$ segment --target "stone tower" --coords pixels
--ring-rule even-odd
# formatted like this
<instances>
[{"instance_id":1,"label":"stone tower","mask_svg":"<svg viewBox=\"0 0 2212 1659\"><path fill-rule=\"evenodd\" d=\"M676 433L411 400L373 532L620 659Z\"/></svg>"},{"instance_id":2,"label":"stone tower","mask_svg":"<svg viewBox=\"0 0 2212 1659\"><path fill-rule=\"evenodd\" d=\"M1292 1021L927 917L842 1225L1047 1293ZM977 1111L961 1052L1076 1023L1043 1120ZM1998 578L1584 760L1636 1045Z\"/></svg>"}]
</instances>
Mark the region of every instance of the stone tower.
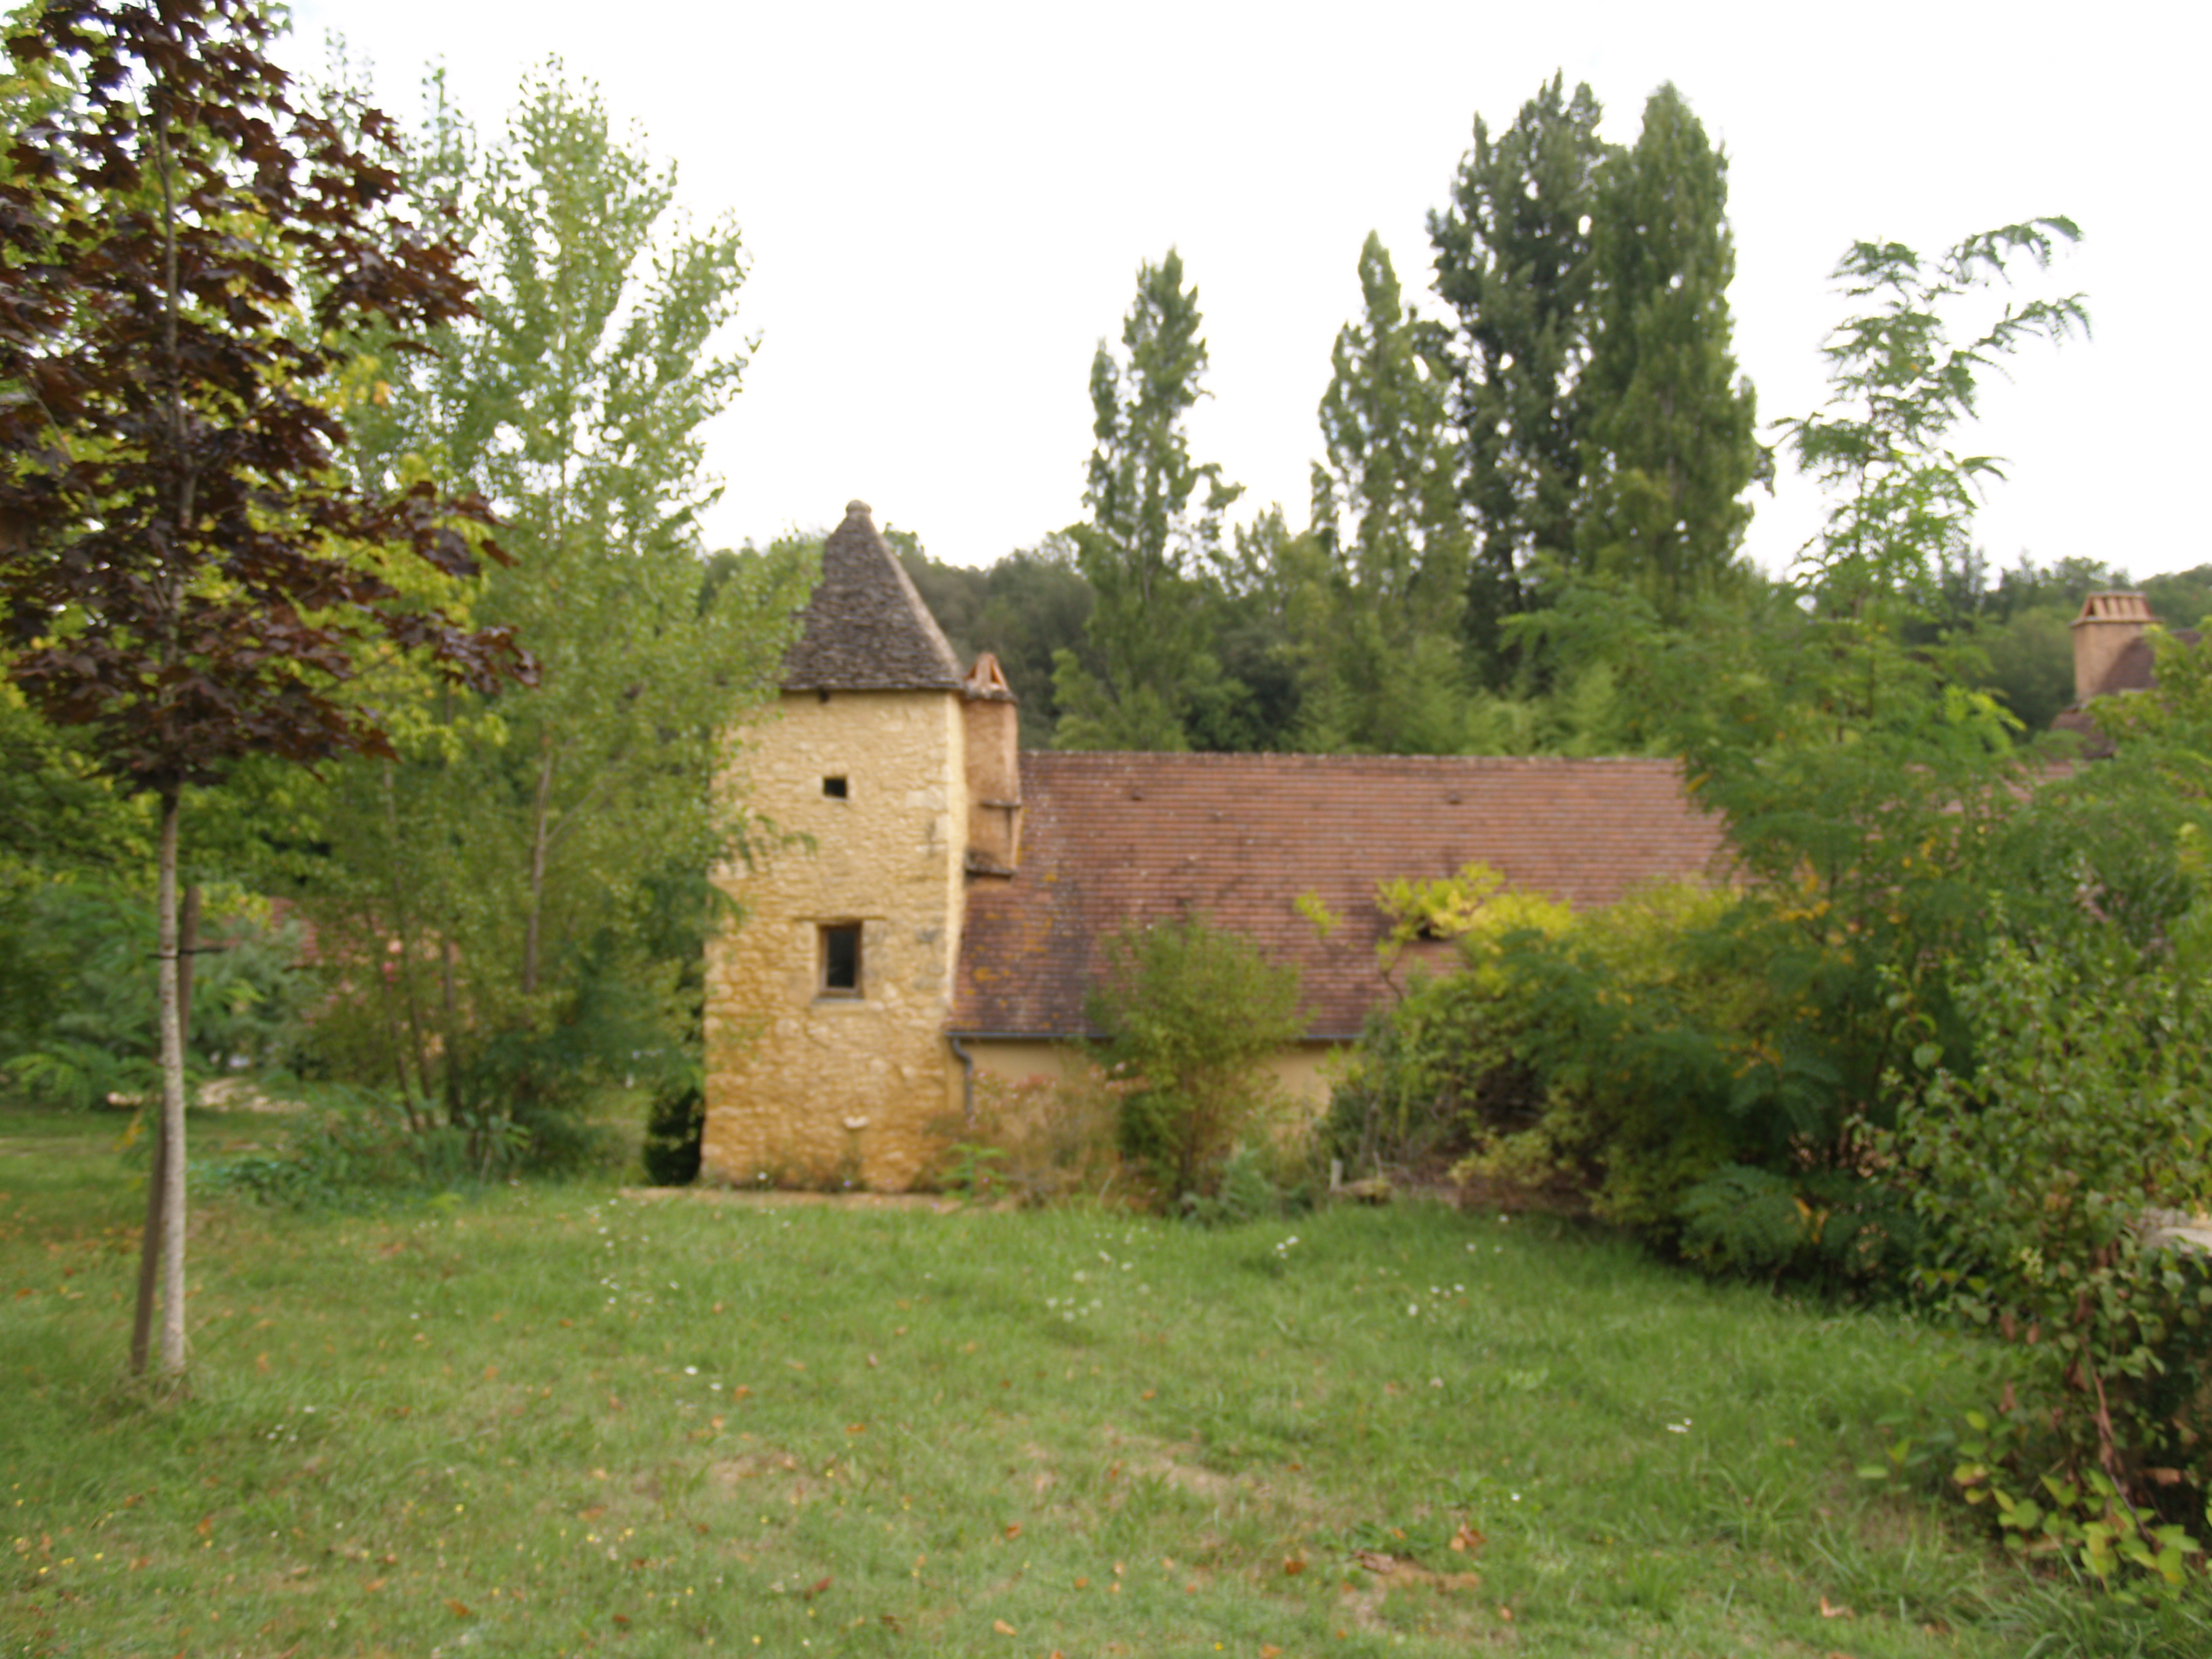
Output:
<instances>
[{"instance_id":1,"label":"stone tower","mask_svg":"<svg viewBox=\"0 0 2212 1659\"><path fill-rule=\"evenodd\" d=\"M942 1139L931 1128L962 1106L962 1073L943 1033L952 994L969 859L971 703L1004 698L1003 681L970 687L947 641L859 501L823 546L822 576L782 669L779 713L744 760L752 807L774 824L751 863L718 870L717 883L744 908L742 925L709 945L707 966L707 1085L702 1172L742 1187L776 1182L902 1191L928 1170ZM1010 835L986 838L1011 861ZM1017 809L997 804L986 815L1011 819Z\"/></svg>"}]
</instances>

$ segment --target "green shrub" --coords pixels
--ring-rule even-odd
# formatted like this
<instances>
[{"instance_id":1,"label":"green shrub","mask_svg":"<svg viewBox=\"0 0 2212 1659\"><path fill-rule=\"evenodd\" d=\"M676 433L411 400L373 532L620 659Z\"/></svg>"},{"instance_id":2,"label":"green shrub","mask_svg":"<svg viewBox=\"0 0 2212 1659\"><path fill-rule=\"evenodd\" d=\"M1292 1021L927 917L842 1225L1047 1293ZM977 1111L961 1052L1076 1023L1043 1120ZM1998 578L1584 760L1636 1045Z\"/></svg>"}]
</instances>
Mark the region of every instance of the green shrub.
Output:
<instances>
[{"instance_id":1,"label":"green shrub","mask_svg":"<svg viewBox=\"0 0 2212 1659\"><path fill-rule=\"evenodd\" d=\"M1271 963L1251 941L1199 919L1123 927L1106 941L1106 972L1088 1002L1091 1018L1105 1034L1103 1049L1116 1074L1132 1083L1121 1103L1119 1139L1123 1154L1148 1169L1164 1201L1178 1204L1186 1193L1214 1194L1224 1161L1249 1132L1281 1109L1282 1091L1263 1068L1266 1060L1304 1034L1297 967Z\"/></svg>"},{"instance_id":2,"label":"green shrub","mask_svg":"<svg viewBox=\"0 0 2212 1659\"><path fill-rule=\"evenodd\" d=\"M1908 1197L1887 1181L1830 1169L1792 1174L1729 1163L1689 1188L1678 1208L1683 1256L1711 1273L1751 1278L1810 1279L1835 1291L1901 1284L1916 1261L1923 1233Z\"/></svg>"},{"instance_id":3,"label":"green shrub","mask_svg":"<svg viewBox=\"0 0 2212 1659\"><path fill-rule=\"evenodd\" d=\"M1121 1102L1130 1085L1087 1062L1060 1079L1037 1073L1014 1079L983 1068L975 1073L973 1115L951 1116L931 1125L947 1149L934 1177L935 1185L974 1200L1007 1196L1029 1207L1079 1200L1101 1200L1116 1192L1136 1198L1117 1146Z\"/></svg>"},{"instance_id":4,"label":"green shrub","mask_svg":"<svg viewBox=\"0 0 2212 1659\"><path fill-rule=\"evenodd\" d=\"M0 921L0 946L16 960L0 987L10 994L0 1012L0 1070L11 1093L34 1103L88 1110L159 1091L155 917L149 896L120 883L88 878L40 884L13 896ZM191 1021L185 1043L188 1073L196 1079L219 1075L236 1066L260 1066L281 1060L290 1046L307 986L297 971L301 930L270 919L266 904L229 887L210 892L193 966Z\"/></svg>"},{"instance_id":5,"label":"green shrub","mask_svg":"<svg viewBox=\"0 0 2212 1659\"><path fill-rule=\"evenodd\" d=\"M474 1188L530 1170L605 1160L609 1145L604 1134L586 1136L577 1148L549 1150L514 1119L472 1115L458 1122L425 1122L388 1093L339 1085L288 1085L288 1092L308 1096L308 1107L289 1120L280 1152L222 1160L194 1175L206 1190L226 1191L286 1208L356 1210L404 1198Z\"/></svg>"},{"instance_id":6,"label":"green shrub","mask_svg":"<svg viewBox=\"0 0 2212 1659\"><path fill-rule=\"evenodd\" d=\"M1519 1051L1521 1005L1480 975L1415 977L1398 1002L1370 1012L1360 1040L1336 1077L1322 1133L1328 1152L1356 1173L1422 1171L1463 1155L1481 1127L1507 1133L1532 1127L1542 1115L1543 1086Z\"/></svg>"},{"instance_id":7,"label":"green shrub","mask_svg":"<svg viewBox=\"0 0 2212 1659\"><path fill-rule=\"evenodd\" d=\"M1200 1226L1230 1226L1308 1213L1316 1206L1318 1187L1309 1158L1301 1156L1299 1147L1278 1141L1264 1140L1238 1146L1224 1161L1212 1192L1186 1191L1180 1202L1182 1218Z\"/></svg>"},{"instance_id":8,"label":"green shrub","mask_svg":"<svg viewBox=\"0 0 2212 1659\"><path fill-rule=\"evenodd\" d=\"M653 1098L648 1115L641 1158L647 1181L656 1186L687 1186L696 1179L702 1163L705 1115L703 1090L696 1081L664 1090Z\"/></svg>"},{"instance_id":9,"label":"green shrub","mask_svg":"<svg viewBox=\"0 0 2212 1659\"><path fill-rule=\"evenodd\" d=\"M1834 988L1807 959L1802 933L1765 898L1692 887L1661 887L1576 916L1499 908L1511 895L1484 899L1455 927L1465 966L1459 974L1412 983L1397 1004L1375 1016L1334 1092L1327 1130L1331 1152L1357 1166L1420 1163L1450 1154L1454 1176L1496 1201L1588 1212L1668 1247L1686 1241L1691 1258L1714 1272L1807 1275L1855 1285L1902 1272L1911 1253L1911 1217L1868 1171L1872 1128L1856 1110L1848 1076L1872 1070L1877 1056L1852 1048L1867 1025L1821 1012Z\"/></svg>"},{"instance_id":10,"label":"green shrub","mask_svg":"<svg viewBox=\"0 0 2212 1659\"><path fill-rule=\"evenodd\" d=\"M2087 926L2034 949L2004 942L1957 994L1975 1032L1982 1065L1971 1079L1938 1069L1925 1091L1902 1102L1894 1146L1916 1180L1914 1202L1929 1232L1927 1279L1962 1316L2010 1347L2014 1394L1982 1460L1966 1459L1960 1478L1969 1488L1998 1492L2014 1534L2076 1547L2101 1575L2100 1545L2151 1549L2143 1529L2155 1522L2197 1526L2212 1491L2212 1405L2204 1380L2212 1360L2212 1273L2203 1255L2175 1244L2160 1229L2161 1212L2202 1212L2212 1201L2212 1022L2199 988L2206 956L2206 914L2198 910L2155 952L2136 951L2114 927Z\"/></svg>"}]
</instances>

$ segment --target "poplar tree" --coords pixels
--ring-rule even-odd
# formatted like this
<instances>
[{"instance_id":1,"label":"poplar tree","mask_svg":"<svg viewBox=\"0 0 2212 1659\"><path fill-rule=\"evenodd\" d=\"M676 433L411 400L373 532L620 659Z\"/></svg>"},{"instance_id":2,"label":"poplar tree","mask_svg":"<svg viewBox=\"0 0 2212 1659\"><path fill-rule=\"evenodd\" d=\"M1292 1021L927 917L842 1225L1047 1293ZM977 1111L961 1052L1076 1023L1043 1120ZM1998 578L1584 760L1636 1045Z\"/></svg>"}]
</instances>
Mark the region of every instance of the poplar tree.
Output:
<instances>
[{"instance_id":1,"label":"poplar tree","mask_svg":"<svg viewBox=\"0 0 2212 1659\"><path fill-rule=\"evenodd\" d=\"M1292 601L1304 685L1299 746L1323 751L1444 752L1458 746L1455 724L1465 688L1460 641L1471 543L1458 502L1457 452L1449 427L1449 341L1442 325L1408 311L1389 256L1377 235L1370 234L1358 259L1364 314L1339 332L1332 356L1332 379L1318 410L1326 456L1313 465L1312 526L1325 562Z\"/></svg>"},{"instance_id":2,"label":"poplar tree","mask_svg":"<svg viewBox=\"0 0 2212 1659\"><path fill-rule=\"evenodd\" d=\"M1733 238L1727 220L1726 161L1674 87L1666 84L1648 100L1638 142L1603 165L1595 196L1593 258L1595 273L1589 356L1578 386L1584 491L1575 535L1579 563L1638 582L1665 614L1713 584L1731 564L1752 513L1743 492L1771 469L1756 438L1753 391L1737 372L1726 291L1734 274Z\"/></svg>"},{"instance_id":3,"label":"poplar tree","mask_svg":"<svg viewBox=\"0 0 2212 1659\"><path fill-rule=\"evenodd\" d=\"M422 143L423 190L451 197L473 228L485 273L477 321L442 335L441 356L422 373L379 362L392 380L362 414L364 472L397 478L420 472L480 489L498 509L518 574L494 575L466 595L475 615L515 627L542 665L537 693L497 705L438 695L417 680L385 688L410 719L398 760L345 769L325 831L339 854L315 870L309 898L326 951L394 952L349 1033L354 1063L397 1082L413 1109L476 1127L480 1142L557 1136L592 1090L635 1072L678 1085L711 863L732 854L745 824L723 747L769 687L805 595L809 556L795 547L725 561L709 592L698 516L720 488L705 465L702 427L737 394L745 358L728 335L745 268L735 223L681 224L672 212L676 173L616 128L594 90L568 84L556 62L526 76L503 141L483 152L459 114L439 101Z\"/></svg>"},{"instance_id":4,"label":"poplar tree","mask_svg":"<svg viewBox=\"0 0 2212 1659\"><path fill-rule=\"evenodd\" d=\"M1135 301L1124 322L1120 357L1102 341L1094 358L1091 385L1095 438L1084 499L1091 517L1071 529L1079 568L1097 596L1086 632L1104 671L1094 675L1070 651L1055 653L1055 694L1065 712L1054 741L1067 749L1182 750L1189 746L1188 722L1194 700L1221 691L1221 671L1210 649L1206 577L1224 555L1224 514L1242 491L1223 479L1218 464L1199 464L1191 455L1186 422L1200 398L1208 359L1196 289L1185 287L1181 255L1171 248L1162 263L1140 265Z\"/></svg>"},{"instance_id":5,"label":"poplar tree","mask_svg":"<svg viewBox=\"0 0 2212 1659\"><path fill-rule=\"evenodd\" d=\"M1583 463L1581 375L1588 353L1597 173L1606 151L1596 131L1602 111L1586 84L1568 95L1558 75L1495 137L1479 115L1448 206L1428 218L1439 294L1455 311L1453 410L1462 441L1461 498L1477 539L1468 615L1470 642L1486 653L1496 650L1498 619L1525 606L1528 568L1540 554L1571 555Z\"/></svg>"}]
</instances>

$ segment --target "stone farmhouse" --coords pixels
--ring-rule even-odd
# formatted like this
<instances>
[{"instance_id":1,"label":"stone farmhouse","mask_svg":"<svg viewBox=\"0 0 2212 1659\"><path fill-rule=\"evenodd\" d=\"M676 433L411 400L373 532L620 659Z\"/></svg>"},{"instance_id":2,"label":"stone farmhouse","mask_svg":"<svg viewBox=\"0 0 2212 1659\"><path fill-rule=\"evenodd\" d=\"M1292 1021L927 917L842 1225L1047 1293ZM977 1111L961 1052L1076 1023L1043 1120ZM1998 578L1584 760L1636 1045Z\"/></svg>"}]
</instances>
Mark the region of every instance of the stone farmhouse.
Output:
<instances>
[{"instance_id":1,"label":"stone farmhouse","mask_svg":"<svg viewBox=\"0 0 2212 1659\"><path fill-rule=\"evenodd\" d=\"M1689 803L1672 762L1620 759L1019 752L1013 695L988 653L964 669L858 501L824 545L822 578L783 665L778 713L743 760L753 806L785 834L779 844L715 875L744 919L710 946L707 967L707 1106L702 1173L733 1184L841 1172L876 1190L902 1190L929 1175L980 1068L1014 1076L1057 1071L1090 1030L1084 1006L1109 934L1124 925L1203 915L1301 968L1309 1030L1275 1069L1316 1108L1326 1099L1320 1059L1357 1035L1369 1010L1393 994L1375 951L1389 925L1376 902L1380 882L1446 877L1480 860L1519 888L1594 907L1653 881L1711 878L1723 849L1721 826ZM1325 939L1296 906L1309 893L1343 921ZM1449 945L1413 948L1445 967Z\"/></svg>"}]
</instances>

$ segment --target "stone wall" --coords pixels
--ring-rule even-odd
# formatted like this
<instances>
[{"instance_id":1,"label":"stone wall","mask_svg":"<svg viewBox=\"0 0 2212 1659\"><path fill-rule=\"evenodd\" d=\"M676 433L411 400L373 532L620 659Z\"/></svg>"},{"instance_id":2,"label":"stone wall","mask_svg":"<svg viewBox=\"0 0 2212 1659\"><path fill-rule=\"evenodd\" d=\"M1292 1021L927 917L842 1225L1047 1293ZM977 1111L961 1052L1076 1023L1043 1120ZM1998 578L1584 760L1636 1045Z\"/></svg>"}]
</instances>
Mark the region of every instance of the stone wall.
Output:
<instances>
[{"instance_id":1,"label":"stone wall","mask_svg":"<svg viewBox=\"0 0 2212 1659\"><path fill-rule=\"evenodd\" d=\"M741 758L752 806L785 832L812 842L759 849L757 866L720 869L716 881L745 908L743 924L711 944L707 958L707 1109L702 1178L750 1186L766 1181L904 1191L934 1164L939 1146L928 1126L961 1107L961 1073L943 1036L958 948L969 835L962 699L951 692L811 691L783 696L778 718L760 726L758 744ZM850 922L861 927L859 994L828 994L822 984L820 928ZM844 779L843 797L825 793L825 779Z\"/></svg>"},{"instance_id":2,"label":"stone wall","mask_svg":"<svg viewBox=\"0 0 2212 1659\"><path fill-rule=\"evenodd\" d=\"M1080 1045L1036 1041L972 1037L963 1040L980 1073L988 1073L1010 1083L1040 1076L1057 1081L1072 1076L1090 1057ZM1333 1060L1349 1045L1327 1042L1304 1042L1277 1051L1261 1061L1261 1067L1309 1121L1316 1121L1328 1110L1333 1083Z\"/></svg>"}]
</instances>

